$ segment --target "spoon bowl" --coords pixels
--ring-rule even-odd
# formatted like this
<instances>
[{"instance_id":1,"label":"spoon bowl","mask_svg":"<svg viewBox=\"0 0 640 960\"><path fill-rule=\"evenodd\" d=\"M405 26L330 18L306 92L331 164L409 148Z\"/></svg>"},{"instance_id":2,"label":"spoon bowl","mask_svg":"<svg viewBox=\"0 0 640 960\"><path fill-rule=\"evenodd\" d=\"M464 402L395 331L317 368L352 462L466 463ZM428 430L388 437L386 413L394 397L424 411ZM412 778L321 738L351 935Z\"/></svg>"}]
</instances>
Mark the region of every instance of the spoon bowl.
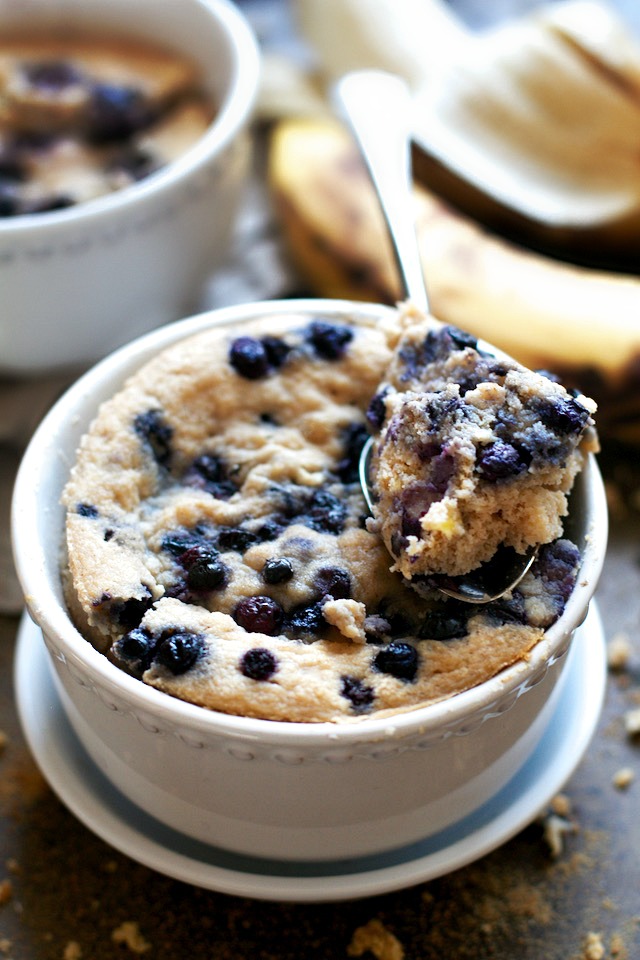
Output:
<instances>
[{"instance_id":1,"label":"spoon bowl","mask_svg":"<svg viewBox=\"0 0 640 960\"><path fill-rule=\"evenodd\" d=\"M359 70L345 75L335 86L335 99L355 137L375 188L389 233L402 284L410 301L425 313L429 313L429 301L415 228L411 193L412 179L410 142L412 100L408 86L397 76L379 70ZM522 554L506 547L499 549L491 560L467 574L453 577L443 575L429 577L427 586L453 598L471 603L488 603L501 597L517 586L529 570L537 554L537 546ZM375 499L371 482L371 459L375 438L370 438L363 448L359 463L359 478L368 509L374 514Z\"/></svg>"}]
</instances>

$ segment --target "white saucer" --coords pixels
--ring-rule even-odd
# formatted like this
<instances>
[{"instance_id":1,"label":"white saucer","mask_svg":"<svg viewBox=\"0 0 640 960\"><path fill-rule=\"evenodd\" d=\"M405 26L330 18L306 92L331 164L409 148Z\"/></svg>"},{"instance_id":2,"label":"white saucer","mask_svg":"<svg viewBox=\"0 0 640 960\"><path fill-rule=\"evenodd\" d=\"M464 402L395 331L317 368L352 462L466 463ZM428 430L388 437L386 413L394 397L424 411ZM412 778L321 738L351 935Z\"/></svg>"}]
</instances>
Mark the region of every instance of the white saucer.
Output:
<instances>
[{"instance_id":1,"label":"white saucer","mask_svg":"<svg viewBox=\"0 0 640 960\"><path fill-rule=\"evenodd\" d=\"M530 823L569 779L582 757L595 730L603 701L606 677L605 642L599 615L593 603L588 617L574 639L558 705L538 748L517 774L496 796L460 821L428 839L384 854L330 862L282 862L237 855L193 840L165 826L141 811L109 783L85 752L66 719L56 688L40 631L26 616L20 626L15 665L15 685L20 720L32 753L55 793L84 825L116 849L160 873L203 888L244 897L293 902L334 901L380 894L430 880L466 865L501 845Z\"/></svg>"}]
</instances>

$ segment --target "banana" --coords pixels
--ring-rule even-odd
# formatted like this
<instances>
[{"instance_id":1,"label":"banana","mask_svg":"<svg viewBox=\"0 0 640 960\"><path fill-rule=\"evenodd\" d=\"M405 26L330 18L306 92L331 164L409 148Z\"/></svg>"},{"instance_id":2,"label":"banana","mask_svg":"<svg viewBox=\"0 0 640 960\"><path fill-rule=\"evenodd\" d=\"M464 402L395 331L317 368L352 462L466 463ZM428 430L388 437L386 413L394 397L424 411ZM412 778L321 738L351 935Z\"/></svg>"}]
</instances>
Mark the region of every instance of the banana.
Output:
<instances>
[{"instance_id":1,"label":"banana","mask_svg":"<svg viewBox=\"0 0 640 960\"><path fill-rule=\"evenodd\" d=\"M414 192L418 240L434 315L494 344L530 367L548 369L594 398L599 403L599 427L602 438L640 445L640 279L563 263L505 241L454 210L417 183ZM316 295L393 303L403 296L379 203L350 133L333 118L284 119L273 127L269 147L267 179L274 206L293 264Z\"/></svg>"},{"instance_id":2,"label":"banana","mask_svg":"<svg viewBox=\"0 0 640 960\"><path fill-rule=\"evenodd\" d=\"M412 128L414 140L430 163L426 184L442 197L494 229L526 232L540 247L594 265L638 271L637 239L640 234L640 184L637 159L640 152L640 45L625 21L603 0L574 0L537 4L529 13L501 18L499 24L471 33L444 0L291 0L301 34L314 53L315 79L325 83L325 94L343 73L362 67L375 67L403 76L413 93Z\"/></svg>"}]
</instances>

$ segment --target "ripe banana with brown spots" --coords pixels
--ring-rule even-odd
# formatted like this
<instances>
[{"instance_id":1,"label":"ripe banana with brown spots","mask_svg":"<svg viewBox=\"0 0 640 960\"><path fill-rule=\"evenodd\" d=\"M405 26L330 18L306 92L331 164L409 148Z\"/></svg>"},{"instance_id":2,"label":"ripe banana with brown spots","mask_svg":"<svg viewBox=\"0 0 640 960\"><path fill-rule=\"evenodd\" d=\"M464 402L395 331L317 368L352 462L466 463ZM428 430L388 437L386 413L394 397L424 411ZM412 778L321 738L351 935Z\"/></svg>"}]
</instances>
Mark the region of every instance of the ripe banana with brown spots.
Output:
<instances>
[{"instance_id":1,"label":"ripe banana with brown spots","mask_svg":"<svg viewBox=\"0 0 640 960\"><path fill-rule=\"evenodd\" d=\"M414 192L418 240L434 316L492 342L531 368L551 370L598 401L600 436L640 445L640 278L563 263L503 240L454 210L417 183ZM374 190L351 136L342 125L330 118L282 120L272 130L268 162L268 184L292 261L306 284L316 295L394 303L402 294L385 225Z\"/></svg>"}]
</instances>

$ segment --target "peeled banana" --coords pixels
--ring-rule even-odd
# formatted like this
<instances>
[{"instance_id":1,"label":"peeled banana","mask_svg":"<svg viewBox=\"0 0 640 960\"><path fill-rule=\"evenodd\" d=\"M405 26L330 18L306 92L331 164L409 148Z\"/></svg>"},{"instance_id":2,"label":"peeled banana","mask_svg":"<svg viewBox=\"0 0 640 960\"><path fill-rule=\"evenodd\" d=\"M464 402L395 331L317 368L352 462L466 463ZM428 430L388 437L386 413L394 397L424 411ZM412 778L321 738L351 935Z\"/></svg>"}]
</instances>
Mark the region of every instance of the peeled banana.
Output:
<instances>
[{"instance_id":1,"label":"peeled banana","mask_svg":"<svg viewBox=\"0 0 640 960\"><path fill-rule=\"evenodd\" d=\"M598 401L601 436L640 445L640 279L566 264L529 251L497 237L454 210L418 184L414 193L419 244L433 312L443 322L455 324L502 348L529 367L551 370ZM292 261L314 293L324 296L394 302L402 296L385 225L374 191L350 133L331 117L282 120L272 130L268 162L268 183Z\"/></svg>"}]
</instances>

